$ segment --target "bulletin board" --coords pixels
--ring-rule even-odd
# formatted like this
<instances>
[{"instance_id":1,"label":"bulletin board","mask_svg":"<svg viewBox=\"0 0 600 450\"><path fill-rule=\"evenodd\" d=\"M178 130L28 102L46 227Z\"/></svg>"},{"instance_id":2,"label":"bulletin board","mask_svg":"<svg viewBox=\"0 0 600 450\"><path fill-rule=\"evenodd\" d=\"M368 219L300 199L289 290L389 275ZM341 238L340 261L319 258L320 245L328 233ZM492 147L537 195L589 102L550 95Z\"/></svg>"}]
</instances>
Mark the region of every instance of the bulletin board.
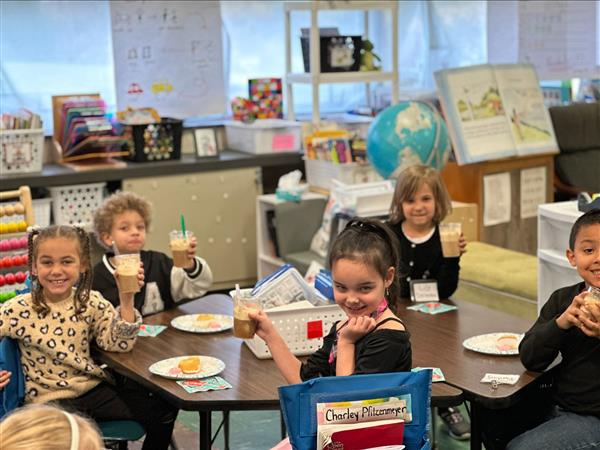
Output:
<instances>
[{"instance_id":1,"label":"bulletin board","mask_svg":"<svg viewBox=\"0 0 600 450\"><path fill-rule=\"evenodd\" d=\"M154 107L162 117L167 116L183 119L187 117L224 113L226 108L221 26L220 6L218 1L193 2L189 1L110 1L110 7L116 88L117 106L120 111L128 107Z\"/></svg>"}]
</instances>

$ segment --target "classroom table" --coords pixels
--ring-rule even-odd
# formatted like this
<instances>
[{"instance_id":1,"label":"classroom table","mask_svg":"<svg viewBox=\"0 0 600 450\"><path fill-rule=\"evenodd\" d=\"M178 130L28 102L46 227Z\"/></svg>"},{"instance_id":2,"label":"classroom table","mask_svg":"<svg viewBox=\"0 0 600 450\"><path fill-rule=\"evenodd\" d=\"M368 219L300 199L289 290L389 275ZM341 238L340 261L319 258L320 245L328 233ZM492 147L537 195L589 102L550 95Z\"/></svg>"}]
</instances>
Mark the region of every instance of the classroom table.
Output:
<instances>
[{"instance_id":1,"label":"classroom table","mask_svg":"<svg viewBox=\"0 0 600 450\"><path fill-rule=\"evenodd\" d=\"M462 390L466 400L471 401L471 434L470 449L475 450L482 449L479 412L481 407L500 409L513 405L522 395L525 388L537 379L539 373L527 371L521 363L518 355L511 356L483 354L466 349L462 344L465 339L477 335L498 332L522 333L528 330L532 324L530 320L517 317L489 308L471 303L457 300L441 302L457 306L457 310L431 315L405 309L413 303L404 299L396 309L397 314L404 322L411 335L411 341L413 352L413 366L441 368L445 378L445 382ZM489 383L484 383L480 381L486 373L515 374L521 376L515 385L500 385L494 390Z\"/></svg>"},{"instance_id":2,"label":"classroom table","mask_svg":"<svg viewBox=\"0 0 600 450\"><path fill-rule=\"evenodd\" d=\"M211 450L211 411L254 410L279 409L279 403L277 387L286 383L272 359L257 359L241 339L234 338L230 330L218 333L202 334L180 331L170 326L171 319L184 314L207 313L232 314L232 299L226 295L214 294L180 305L174 309L143 318L145 324L162 325L169 325L167 329L155 337L139 337L132 351L127 353L99 352L100 360L116 371L134 380L160 395L176 407L183 410L198 411L200 428L199 445L201 450ZM220 375L232 385L230 389L189 394L174 381L150 373L148 367L158 361L168 358L187 355L204 355L216 357L222 360L226 367ZM453 406L463 402L462 391L446 383L433 383L432 388L432 406Z\"/></svg>"}]
</instances>

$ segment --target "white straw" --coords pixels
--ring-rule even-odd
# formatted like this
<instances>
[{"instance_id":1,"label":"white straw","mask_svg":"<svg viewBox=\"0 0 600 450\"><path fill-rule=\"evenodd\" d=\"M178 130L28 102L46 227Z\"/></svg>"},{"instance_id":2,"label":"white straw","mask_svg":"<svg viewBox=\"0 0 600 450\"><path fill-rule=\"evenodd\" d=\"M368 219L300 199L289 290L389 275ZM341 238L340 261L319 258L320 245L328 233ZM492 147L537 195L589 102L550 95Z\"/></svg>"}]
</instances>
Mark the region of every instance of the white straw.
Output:
<instances>
[{"instance_id":1,"label":"white straw","mask_svg":"<svg viewBox=\"0 0 600 450\"><path fill-rule=\"evenodd\" d=\"M115 242L113 240L112 247L113 251L115 256L119 255L119 252Z\"/></svg>"},{"instance_id":2,"label":"white straw","mask_svg":"<svg viewBox=\"0 0 600 450\"><path fill-rule=\"evenodd\" d=\"M236 293L238 297L241 297L241 292L240 287L238 283L237 282L235 286L236 290Z\"/></svg>"}]
</instances>

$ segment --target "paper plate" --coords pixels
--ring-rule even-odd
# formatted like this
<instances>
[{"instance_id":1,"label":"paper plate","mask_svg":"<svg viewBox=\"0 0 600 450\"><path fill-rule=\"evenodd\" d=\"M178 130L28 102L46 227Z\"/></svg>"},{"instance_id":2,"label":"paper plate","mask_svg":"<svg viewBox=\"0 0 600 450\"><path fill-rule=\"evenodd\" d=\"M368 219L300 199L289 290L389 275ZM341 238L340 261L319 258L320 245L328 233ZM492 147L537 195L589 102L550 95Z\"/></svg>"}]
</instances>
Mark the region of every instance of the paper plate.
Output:
<instances>
[{"instance_id":1,"label":"paper plate","mask_svg":"<svg viewBox=\"0 0 600 450\"><path fill-rule=\"evenodd\" d=\"M231 316L218 314L189 314L177 317L171 321L171 325L175 328L180 330L197 333L211 333L218 332L230 329L233 327L233 317Z\"/></svg>"},{"instance_id":2,"label":"paper plate","mask_svg":"<svg viewBox=\"0 0 600 450\"><path fill-rule=\"evenodd\" d=\"M217 375L225 369L225 363L219 359L210 356L190 355L188 356L184 356L171 358L159 361L153 364L149 367L149 371L152 373L166 378L178 380L193 379L203 378ZM183 373L179 366L180 360L191 357L196 357L200 358L200 370L195 373Z\"/></svg>"},{"instance_id":3,"label":"paper plate","mask_svg":"<svg viewBox=\"0 0 600 450\"><path fill-rule=\"evenodd\" d=\"M518 355L518 346L524 334L519 334L507 332L499 332L480 335L469 338L463 341L463 346L470 350L481 353L495 355Z\"/></svg>"}]
</instances>

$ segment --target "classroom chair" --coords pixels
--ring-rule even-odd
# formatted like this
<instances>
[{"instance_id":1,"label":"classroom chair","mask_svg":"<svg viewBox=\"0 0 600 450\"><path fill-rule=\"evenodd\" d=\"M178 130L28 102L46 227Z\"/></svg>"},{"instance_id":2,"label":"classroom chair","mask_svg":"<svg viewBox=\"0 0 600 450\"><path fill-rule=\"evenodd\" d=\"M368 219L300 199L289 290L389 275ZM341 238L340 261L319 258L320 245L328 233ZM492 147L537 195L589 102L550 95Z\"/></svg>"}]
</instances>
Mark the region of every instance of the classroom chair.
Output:
<instances>
[{"instance_id":1,"label":"classroom chair","mask_svg":"<svg viewBox=\"0 0 600 450\"><path fill-rule=\"evenodd\" d=\"M560 153L554 156L555 169L554 184L557 195L561 195L567 199L574 197L580 192L586 191L591 193L600 191L600 177L598 177L598 169L600 165L600 103L574 103L564 106L555 106L548 109L551 117Z\"/></svg>"},{"instance_id":2,"label":"classroom chair","mask_svg":"<svg viewBox=\"0 0 600 450\"><path fill-rule=\"evenodd\" d=\"M103 441L108 448L119 450L126 450L128 442L140 440L145 434L145 430L138 422L130 420L116 420L112 421L105 421L97 423L102 435Z\"/></svg>"}]
</instances>

